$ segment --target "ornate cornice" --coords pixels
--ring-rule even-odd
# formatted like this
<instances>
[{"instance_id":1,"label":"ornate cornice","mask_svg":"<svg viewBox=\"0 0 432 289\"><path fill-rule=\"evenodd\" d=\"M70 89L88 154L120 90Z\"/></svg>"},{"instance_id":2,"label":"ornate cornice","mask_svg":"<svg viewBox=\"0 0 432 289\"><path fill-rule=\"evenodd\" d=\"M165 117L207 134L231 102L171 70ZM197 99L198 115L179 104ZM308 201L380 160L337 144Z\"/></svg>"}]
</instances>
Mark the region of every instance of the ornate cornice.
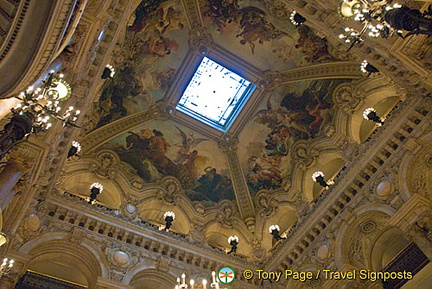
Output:
<instances>
[{"instance_id":1,"label":"ornate cornice","mask_svg":"<svg viewBox=\"0 0 432 289\"><path fill-rule=\"evenodd\" d=\"M199 0L183 0L180 2L182 2L186 15L189 27L193 28L196 27L202 26L203 23L201 13L199 7Z\"/></svg>"},{"instance_id":2,"label":"ornate cornice","mask_svg":"<svg viewBox=\"0 0 432 289\"><path fill-rule=\"evenodd\" d=\"M145 111L140 112L120 119L93 131L85 136L81 142L81 144L87 153L92 151L99 145L103 144L109 140L130 129L141 124L143 124L151 120L158 119L164 119L170 116L168 113L164 111L166 104L162 103L159 103Z\"/></svg>"},{"instance_id":3,"label":"ornate cornice","mask_svg":"<svg viewBox=\"0 0 432 289\"><path fill-rule=\"evenodd\" d=\"M355 56L361 63L361 58L366 59L379 69L383 73L390 77L397 83L408 90L414 93L426 94L431 92L432 86L432 82L417 71L412 71L413 61L407 57L401 58L395 52L396 48L390 49L397 40L396 35L387 39L381 38L377 40L369 38L362 44L353 47L351 54ZM337 49L341 51L346 51L347 47L337 36L343 31L346 20L337 12L339 2L329 2L323 3L319 0L310 1L306 2L302 0L289 1L285 0L276 1L266 0L265 2L268 7L280 6L290 10L295 10L307 18L307 25L315 29L325 36L328 41ZM410 40L405 40L403 43L397 44L401 45ZM324 5L328 9L323 9ZM284 14L281 15L283 20Z\"/></svg>"},{"instance_id":4,"label":"ornate cornice","mask_svg":"<svg viewBox=\"0 0 432 289\"><path fill-rule=\"evenodd\" d=\"M272 89L279 85L286 83L319 79L358 79L364 77L359 68L359 64L355 62L335 62L331 63L325 63L303 67L281 72L277 71L265 71L265 87L268 89Z\"/></svg>"}]
</instances>

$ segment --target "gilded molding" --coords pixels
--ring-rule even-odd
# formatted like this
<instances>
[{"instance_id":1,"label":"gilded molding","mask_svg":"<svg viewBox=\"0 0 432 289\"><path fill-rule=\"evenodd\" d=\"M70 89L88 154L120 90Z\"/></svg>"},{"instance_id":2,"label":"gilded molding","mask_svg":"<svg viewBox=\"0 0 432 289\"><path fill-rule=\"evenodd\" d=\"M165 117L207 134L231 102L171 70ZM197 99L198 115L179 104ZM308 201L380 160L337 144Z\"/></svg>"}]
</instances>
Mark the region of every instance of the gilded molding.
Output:
<instances>
[{"instance_id":1,"label":"gilded molding","mask_svg":"<svg viewBox=\"0 0 432 289\"><path fill-rule=\"evenodd\" d=\"M244 219L253 218L255 215L255 210L253 204L253 202L246 183L237 154L237 139L232 139L228 136L226 136L225 139L219 142L220 147L226 155L229 164L234 190L239 208L241 217ZM252 232L254 229L254 224L249 224L249 228Z\"/></svg>"},{"instance_id":2,"label":"gilded molding","mask_svg":"<svg viewBox=\"0 0 432 289\"><path fill-rule=\"evenodd\" d=\"M267 71L264 73L265 77L264 84L265 88L271 90L280 85L287 83L319 79L357 79L363 77L363 75L359 68L359 64L354 62L333 62L331 63L326 63L313 65L299 68L295 68L290 70L281 72L277 71Z\"/></svg>"},{"instance_id":3,"label":"gilded molding","mask_svg":"<svg viewBox=\"0 0 432 289\"><path fill-rule=\"evenodd\" d=\"M111 139L125 131L132 129L134 127L152 120L157 119L165 119L170 116L164 111L165 105L164 103L159 103L147 110L125 117L113 122L106 125L89 133L82 139L81 144L85 151L89 153L95 149L101 144L106 142Z\"/></svg>"},{"instance_id":4,"label":"gilded molding","mask_svg":"<svg viewBox=\"0 0 432 289\"><path fill-rule=\"evenodd\" d=\"M200 8L199 9L199 4L198 0L182 0L183 7L185 11L189 27L198 27L203 25Z\"/></svg>"}]
</instances>

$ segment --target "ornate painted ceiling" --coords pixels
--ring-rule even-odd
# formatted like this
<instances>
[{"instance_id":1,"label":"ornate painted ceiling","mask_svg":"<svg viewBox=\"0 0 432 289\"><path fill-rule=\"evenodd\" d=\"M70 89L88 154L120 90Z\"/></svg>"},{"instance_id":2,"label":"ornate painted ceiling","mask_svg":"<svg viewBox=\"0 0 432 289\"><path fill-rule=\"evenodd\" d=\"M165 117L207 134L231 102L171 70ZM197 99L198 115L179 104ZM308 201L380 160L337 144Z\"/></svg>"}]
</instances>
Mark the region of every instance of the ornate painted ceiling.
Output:
<instances>
[{"instance_id":1,"label":"ornate painted ceiling","mask_svg":"<svg viewBox=\"0 0 432 289\"><path fill-rule=\"evenodd\" d=\"M105 81L84 127L87 135L82 138L86 150L82 158L67 163L65 177L61 182L64 190L80 195L80 188L91 181L95 173L104 184L106 190L98 199L99 204L115 209L128 204L134 212L138 208L140 219L155 223L163 223L163 212L169 209L182 211L179 218L187 219L197 216L206 227L207 242L218 247L225 247L226 237L236 232L244 238L262 241L268 249L272 246L270 236L264 236L270 222L278 223L285 232L301 219L310 202L314 201L324 190L311 180L312 171L321 170L331 179L343 168L342 154L356 154L351 144L365 140L374 127L363 123L360 113L346 117L346 113L368 104L378 105L379 113L387 113L399 99L392 94L385 94L373 99L365 99L364 79L358 68L358 64L336 49L306 22L297 28L289 20L290 9L278 2L225 0L191 1L154 0L142 1L130 18L113 55L111 64L117 69L114 77ZM191 59L217 54L223 62L244 74L254 70L254 82L260 92L246 107L231 129L225 133L215 133L204 124L186 120L171 106L180 97L182 84L191 76ZM184 225L179 221L172 229L178 233L188 235L196 224ZM365 86L372 91L388 90L372 80ZM242 255L250 255L252 246L240 250ZM235 221L243 233L238 233L233 226Z\"/></svg>"}]
</instances>

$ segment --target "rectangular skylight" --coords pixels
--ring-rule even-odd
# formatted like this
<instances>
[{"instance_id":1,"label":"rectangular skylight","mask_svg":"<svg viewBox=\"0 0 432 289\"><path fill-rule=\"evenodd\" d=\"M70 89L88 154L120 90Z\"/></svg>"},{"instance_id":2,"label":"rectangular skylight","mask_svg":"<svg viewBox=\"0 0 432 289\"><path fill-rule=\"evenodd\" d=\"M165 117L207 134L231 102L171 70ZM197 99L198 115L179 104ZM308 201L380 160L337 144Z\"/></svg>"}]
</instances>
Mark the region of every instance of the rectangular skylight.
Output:
<instances>
[{"instance_id":1,"label":"rectangular skylight","mask_svg":"<svg viewBox=\"0 0 432 289\"><path fill-rule=\"evenodd\" d=\"M201 62L179 101L176 107L176 109L204 123L224 132L227 131L256 87L254 84L218 63L204 56Z\"/></svg>"}]
</instances>

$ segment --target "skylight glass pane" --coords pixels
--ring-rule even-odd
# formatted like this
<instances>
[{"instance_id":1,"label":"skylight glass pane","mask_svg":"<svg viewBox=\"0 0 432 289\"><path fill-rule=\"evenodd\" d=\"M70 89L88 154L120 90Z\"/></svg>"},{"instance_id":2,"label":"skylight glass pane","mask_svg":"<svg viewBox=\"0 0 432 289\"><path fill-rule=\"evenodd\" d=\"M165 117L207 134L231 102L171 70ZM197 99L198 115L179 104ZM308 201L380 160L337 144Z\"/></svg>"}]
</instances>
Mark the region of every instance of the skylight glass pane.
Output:
<instances>
[{"instance_id":1,"label":"skylight glass pane","mask_svg":"<svg viewBox=\"0 0 432 289\"><path fill-rule=\"evenodd\" d=\"M235 119L241 109L255 88L254 84L221 65L206 57L204 57L188 85L177 105L177 109L197 119L222 131L226 131Z\"/></svg>"}]
</instances>

